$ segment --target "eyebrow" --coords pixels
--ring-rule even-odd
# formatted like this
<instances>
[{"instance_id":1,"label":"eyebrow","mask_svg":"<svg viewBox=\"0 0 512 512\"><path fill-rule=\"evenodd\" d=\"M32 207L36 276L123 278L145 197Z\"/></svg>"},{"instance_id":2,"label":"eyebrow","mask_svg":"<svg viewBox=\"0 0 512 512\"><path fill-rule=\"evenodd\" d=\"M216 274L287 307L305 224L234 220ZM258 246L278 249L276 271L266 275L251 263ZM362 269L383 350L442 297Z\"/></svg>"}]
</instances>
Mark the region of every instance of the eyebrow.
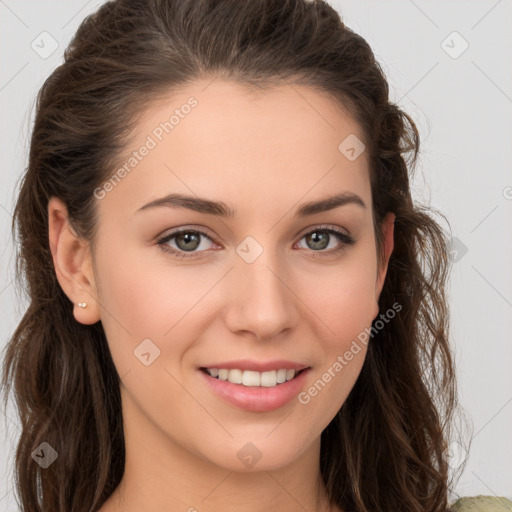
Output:
<instances>
[{"instance_id":1,"label":"eyebrow","mask_svg":"<svg viewBox=\"0 0 512 512\"><path fill-rule=\"evenodd\" d=\"M152 201L144 205L135 212L136 213L152 208L164 206L178 208L184 208L206 214L214 215L226 218L231 218L235 217L237 213L236 209L232 209L222 202L218 202L202 198L184 195L175 193ZM305 203L300 206L295 213L295 217L304 217L327 211L350 204L357 205L366 210L366 205L361 197L351 192L346 191L320 200Z\"/></svg>"}]
</instances>

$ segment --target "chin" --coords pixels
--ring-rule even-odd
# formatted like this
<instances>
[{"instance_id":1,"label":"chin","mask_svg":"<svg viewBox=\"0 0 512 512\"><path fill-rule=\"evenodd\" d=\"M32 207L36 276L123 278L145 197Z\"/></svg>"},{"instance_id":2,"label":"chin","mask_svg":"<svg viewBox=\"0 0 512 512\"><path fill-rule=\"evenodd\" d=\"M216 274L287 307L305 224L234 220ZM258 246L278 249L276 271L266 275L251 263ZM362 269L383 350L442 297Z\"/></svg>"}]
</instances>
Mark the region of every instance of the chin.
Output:
<instances>
[{"instance_id":1,"label":"chin","mask_svg":"<svg viewBox=\"0 0 512 512\"><path fill-rule=\"evenodd\" d=\"M295 462L307 448L300 439L295 442L288 436L279 435L275 432L269 435L272 430L267 429L266 438L246 437L229 438L223 443L215 443L215 452L211 451L212 446L210 445L208 452L203 452L204 456L212 463L227 470L242 473L279 470Z\"/></svg>"}]
</instances>

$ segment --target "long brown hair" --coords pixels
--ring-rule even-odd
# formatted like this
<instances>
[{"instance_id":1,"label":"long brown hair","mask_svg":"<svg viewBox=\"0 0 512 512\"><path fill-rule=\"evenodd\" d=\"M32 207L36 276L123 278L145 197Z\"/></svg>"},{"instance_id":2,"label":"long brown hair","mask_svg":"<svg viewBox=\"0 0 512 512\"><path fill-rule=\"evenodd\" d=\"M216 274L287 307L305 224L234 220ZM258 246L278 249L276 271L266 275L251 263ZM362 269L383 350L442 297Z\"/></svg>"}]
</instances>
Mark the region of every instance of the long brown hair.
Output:
<instances>
[{"instance_id":1,"label":"long brown hair","mask_svg":"<svg viewBox=\"0 0 512 512\"><path fill-rule=\"evenodd\" d=\"M394 247L379 304L381 313L398 301L402 311L372 337L360 376L342 408L322 434L320 463L323 481L332 502L349 512L445 512L452 483L446 455L457 404L453 361L448 339L447 281L450 267L448 234L435 219L433 209L413 204L409 184L419 151L420 135L411 117L390 101L387 80L366 40L345 26L337 11L321 0L119 0L107 2L83 21L66 51L64 62L47 78L38 95L28 166L22 180L12 227L17 246L16 277L25 287L30 304L7 345L2 380L7 396L13 386L21 427L15 462L16 490L25 512L87 512L99 509L123 477L125 456L119 376L113 363L101 322L87 326L74 321L73 307L57 281L48 242L48 201L53 195L64 201L76 232L93 244L97 227L94 190L110 177L130 134L144 108L161 95L198 78L217 77L260 88L289 83L311 86L344 105L363 129L369 160L376 244L379 255L383 255L380 224L387 212L395 212ZM43 470L30 455L44 441L58 451L58 460Z\"/></svg>"}]
</instances>

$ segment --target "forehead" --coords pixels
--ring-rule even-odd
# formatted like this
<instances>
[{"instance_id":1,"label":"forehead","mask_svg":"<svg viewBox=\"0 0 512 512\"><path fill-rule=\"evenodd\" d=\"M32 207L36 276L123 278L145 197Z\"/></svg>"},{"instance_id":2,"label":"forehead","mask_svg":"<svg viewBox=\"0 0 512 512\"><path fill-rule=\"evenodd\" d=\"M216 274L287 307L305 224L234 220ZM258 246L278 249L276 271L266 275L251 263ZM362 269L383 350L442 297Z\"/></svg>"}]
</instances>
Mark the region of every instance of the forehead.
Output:
<instances>
[{"instance_id":1,"label":"forehead","mask_svg":"<svg viewBox=\"0 0 512 512\"><path fill-rule=\"evenodd\" d=\"M159 124L171 120L173 140L192 144L190 134L203 144L224 142L236 143L229 148L234 155L238 149L247 151L264 143L268 145L280 146L284 149L299 143L305 151L319 144L323 146L334 145L336 151L339 142L351 133L361 140L365 138L360 127L342 104L323 91L302 85L285 83L261 89L217 78L212 81L198 81L158 98L142 115L137 131L140 137L155 130L159 139ZM169 134L164 128L163 138ZM192 101L194 106L188 107Z\"/></svg>"},{"instance_id":2,"label":"forehead","mask_svg":"<svg viewBox=\"0 0 512 512\"><path fill-rule=\"evenodd\" d=\"M145 201L175 191L236 201L237 196L248 198L259 196L281 198L286 202L308 195L307 199L314 199L326 193L348 190L368 197L369 185L366 152L351 161L342 151L347 140L363 141L364 136L358 124L340 104L324 93L306 86L283 84L263 90L257 90L217 78L209 81L198 81L159 97L139 118L132 139L118 162L119 167L124 166L123 181L109 194L110 200L124 201L132 205L134 210Z\"/></svg>"}]
</instances>

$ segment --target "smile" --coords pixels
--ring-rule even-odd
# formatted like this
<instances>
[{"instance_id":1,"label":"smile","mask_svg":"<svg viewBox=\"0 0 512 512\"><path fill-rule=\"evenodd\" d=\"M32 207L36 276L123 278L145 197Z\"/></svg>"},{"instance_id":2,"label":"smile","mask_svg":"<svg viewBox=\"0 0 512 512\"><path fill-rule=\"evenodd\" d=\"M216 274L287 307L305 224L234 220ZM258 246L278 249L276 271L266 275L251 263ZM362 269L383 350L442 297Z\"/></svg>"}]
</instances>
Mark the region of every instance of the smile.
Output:
<instances>
[{"instance_id":1,"label":"smile","mask_svg":"<svg viewBox=\"0 0 512 512\"><path fill-rule=\"evenodd\" d=\"M262 372L247 370L236 369L202 368L209 375L220 380L249 387L274 387L291 380L303 370L297 371L293 369L280 369Z\"/></svg>"},{"instance_id":2,"label":"smile","mask_svg":"<svg viewBox=\"0 0 512 512\"><path fill-rule=\"evenodd\" d=\"M293 400L304 389L307 376L312 369L308 367L299 370L282 368L275 370L269 370L261 372L251 370L212 368L200 367L197 372L210 392L215 396L237 408L252 412L268 412L279 409Z\"/></svg>"}]
</instances>

